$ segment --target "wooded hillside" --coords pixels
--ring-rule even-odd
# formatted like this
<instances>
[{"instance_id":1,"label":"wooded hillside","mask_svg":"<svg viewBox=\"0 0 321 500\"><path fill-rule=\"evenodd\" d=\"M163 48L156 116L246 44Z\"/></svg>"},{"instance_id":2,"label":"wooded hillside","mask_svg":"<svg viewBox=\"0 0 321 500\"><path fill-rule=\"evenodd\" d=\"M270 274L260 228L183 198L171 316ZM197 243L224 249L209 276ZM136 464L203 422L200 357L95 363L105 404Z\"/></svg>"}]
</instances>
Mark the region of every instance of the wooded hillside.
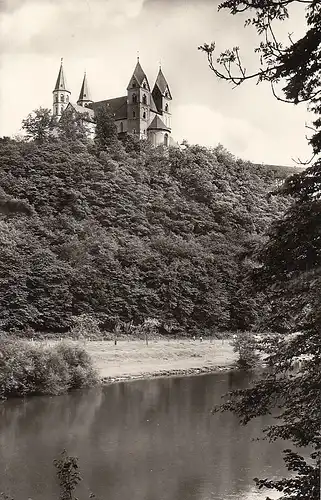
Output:
<instances>
[{"instance_id":1,"label":"wooded hillside","mask_svg":"<svg viewBox=\"0 0 321 500\"><path fill-rule=\"evenodd\" d=\"M76 316L87 314L99 321L101 330L111 331L119 321L138 324L149 318L158 319L160 333L191 334L250 327L258 321L258 304L249 301L243 278L252 263L248 256L269 225L284 209L287 203L282 197L268 194L290 171L250 164L236 159L221 147L214 149L186 145L185 149L171 148L167 152L130 139L123 143L113 139L112 144L98 146L83 139L65 136L41 141L17 141L6 138L0 139L0 287L0 318L2 330L27 335L68 332Z\"/></svg>"}]
</instances>

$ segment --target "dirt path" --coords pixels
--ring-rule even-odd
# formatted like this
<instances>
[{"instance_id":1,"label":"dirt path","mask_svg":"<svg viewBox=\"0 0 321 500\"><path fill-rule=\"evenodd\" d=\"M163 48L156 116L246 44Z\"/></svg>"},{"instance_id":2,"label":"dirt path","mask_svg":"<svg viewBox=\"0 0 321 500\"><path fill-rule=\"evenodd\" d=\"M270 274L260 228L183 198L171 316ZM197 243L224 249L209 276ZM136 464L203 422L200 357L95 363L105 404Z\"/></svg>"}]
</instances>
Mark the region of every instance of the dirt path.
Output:
<instances>
[{"instance_id":1,"label":"dirt path","mask_svg":"<svg viewBox=\"0 0 321 500\"><path fill-rule=\"evenodd\" d=\"M142 341L118 341L116 346L111 341L100 342L92 341L80 342L92 357L95 365L105 383L140 378L148 378L160 376L183 375L212 372L230 368L237 357L228 341L215 340L211 341L205 339L203 342L190 340L151 340L148 346Z\"/></svg>"}]
</instances>

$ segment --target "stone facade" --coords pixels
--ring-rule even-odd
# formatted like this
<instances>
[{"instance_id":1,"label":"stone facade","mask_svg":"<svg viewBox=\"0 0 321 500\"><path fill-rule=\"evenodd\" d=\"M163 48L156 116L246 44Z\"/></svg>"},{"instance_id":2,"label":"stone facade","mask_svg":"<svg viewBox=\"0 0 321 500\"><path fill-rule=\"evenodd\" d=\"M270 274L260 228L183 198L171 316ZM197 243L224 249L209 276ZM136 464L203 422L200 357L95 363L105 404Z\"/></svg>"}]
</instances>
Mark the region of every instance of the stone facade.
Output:
<instances>
[{"instance_id":1,"label":"stone facade","mask_svg":"<svg viewBox=\"0 0 321 500\"><path fill-rule=\"evenodd\" d=\"M53 93L53 115L60 117L68 105L70 101L70 97L71 93L67 88L63 69L62 58L61 60L61 64Z\"/></svg>"},{"instance_id":2,"label":"stone facade","mask_svg":"<svg viewBox=\"0 0 321 500\"><path fill-rule=\"evenodd\" d=\"M142 68L138 58L136 66L127 86L127 94L123 96L96 102L92 100L89 92L86 73L84 76L77 104L73 103L70 99L70 92L67 88L62 61L53 93L53 114L59 118L67 108L86 115L89 120L94 118L95 112L98 108L105 107L113 114L119 135L130 133L136 135L141 139L146 139L156 146L161 145L168 146L173 143L171 135L171 112L172 98L169 86L160 67L156 81L152 90L151 89L146 75Z\"/></svg>"}]
</instances>

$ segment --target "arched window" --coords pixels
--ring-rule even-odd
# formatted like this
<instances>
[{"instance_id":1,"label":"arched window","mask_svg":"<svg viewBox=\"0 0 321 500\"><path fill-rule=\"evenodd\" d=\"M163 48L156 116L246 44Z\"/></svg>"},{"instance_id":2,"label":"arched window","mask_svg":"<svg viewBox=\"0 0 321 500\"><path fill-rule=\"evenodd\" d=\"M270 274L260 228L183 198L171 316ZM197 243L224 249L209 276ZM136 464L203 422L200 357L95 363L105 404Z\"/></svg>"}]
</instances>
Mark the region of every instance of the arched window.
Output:
<instances>
[{"instance_id":1,"label":"arched window","mask_svg":"<svg viewBox=\"0 0 321 500\"><path fill-rule=\"evenodd\" d=\"M133 94L132 98L132 102L135 103L137 103L137 95L135 94Z\"/></svg>"},{"instance_id":2,"label":"arched window","mask_svg":"<svg viewBox=\"0 0 321 500\"><path fill-rule=\"evenodd\" d=\"M69 100L69 96L67 94L66 99L67 103Z\"/></svg>"},{"instance_id":3,"label":"arched window","mask_svg":"<svg viewBox=\"0 0 321 500\"><path fill-rule=\"evenodd\" d=\"M166 102L165 108L165 112L168 112L169 108L168 104Z\"/></svg>"},{"instance_id":4,"label":"arched window","mask_svg":"<svg viewBox=\"0 0 321 500\"><path fill-rule=\"evenodd\" d=\"M133 113L133 118L136 118L136 114L134 110Z\"/></svg>"},{"instance_id":5,"label":"arched window","mask_svg":"<svg viewBox=\"0 0 321 500\"><path fill-rule=\"evenodd\" d=\"M166 146L167 148L168 144L168 135L167 132L164 136L164 146Z\"/></svg>"},{"instance_id":6,"label":"arched window","mask_svg":"<svg viewBox=\"0 0 321 500\"><path fill-rule=\"evenodd\" d=\"M144 93L142 100L143 104L147 104L147 99L145 94Z\"/></svg>"},{"instance_id":7,"label":"arched window","mask_svg":"<svg viewBox=\"0 0 321 500\"><path fill-rule=\"evenodd\" d=\"M132 132L134 133L132 134L136 134L136 129L134 128Z\"/></svg>"},{"instance_id":8,"label":"arched window","mask_svg":"<svg viewBox=\"0 0 321 500\"><path fill-rule=\"evenodd\" d=\"M58 113L58 106L55 106L55 111L57 115Z\"/></svg>"},{"instance_id":9,"label":"arched window","mask_svg":"<svg viewBox=\"0 0 321 500\"><path fill-rule=\"evenodd\" d=\"M143 88L146 89L147 87L146 86L146 82L143 83Z\"/></svg>"},{"instance_id":10,"label":"arched window","mask_svg":"<svg viewBox=\"0 0 321 500\"><path fill-rule=\"evenodd\" d=\"M61 106L61 114L62 114L64 110L63 106Z\"/></svg>"},{"instance_id":11,"label":"arched window","mask_svg":"<svg viewBox=\"0 0 321 500\"><path fill-rule=\"evenodd\" d=\"M146 113L144 110L143 115L143 119L146 119Z\"/></svg>"},{"instance_id":12,"label":"arched window","mask_svg":"<svg viewBox=\"0 0 321 500\"><path fill-rule=\"evenodd\" d=\"M55 102L58 102L58 97L59 96L55 95Z\"/></svg>"},{"instance_id":13,"label":"arched window","mask_svg":"<svg viewBox=\"0 0 321 500\"><path fill-rule=\"evenodd\" d=\"M61 96L61 102L64 102L64 94L61 94L60 98Z\"/></svg>"},{"instance_id":14,"label":"arched window","mask_svg":"<svg viewBox=\"0 0 321 500\"><path fill-rule=\"evenodd\" d=\"M123 130L123 122L121 122L120 125L120 131L122 134Z\"/></svg>"},{"instance_id":15,"label":"arched window","mask_svg":"<svg viewBox=\"0 0 321 500\"><path fill-rule=\"evenodd\" d=\"M135 88L136 88L136 83L134 80L132 83L132 87Z\"/></svg>"}]
</instances>

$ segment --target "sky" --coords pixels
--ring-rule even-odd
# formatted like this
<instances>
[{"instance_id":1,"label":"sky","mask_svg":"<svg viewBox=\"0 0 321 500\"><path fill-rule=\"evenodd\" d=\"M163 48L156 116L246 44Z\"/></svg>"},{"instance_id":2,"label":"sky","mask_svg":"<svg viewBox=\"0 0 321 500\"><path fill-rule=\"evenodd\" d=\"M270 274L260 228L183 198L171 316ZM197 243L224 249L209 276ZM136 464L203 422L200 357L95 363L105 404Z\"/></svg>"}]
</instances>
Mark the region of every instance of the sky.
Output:
<instances>
[{"instance_id":1,"label":"sky","mask_svg":"<svg viewBox=\"0 0 321 500\"><path fill-rule=\"evenodd\" d=\"M236 156L258 163L293 165L295 159L308 160L312 151L307 143L305 126L313 117L307 113L304 104L296 106L275 101L267 84L256 85L255 81L249 81L236 88L226 82L217 79L208 66L205 54L198 50L198 46L215 40L218 52L236 45L240 46L248 72L257 67L257 55L252 51L259 41L253 28L244 28L244 17L217 10L218 0L0 0L0 136L19 134L21 122L34 108L52 106L52 93L62 57L64 61L64 70L72 101L77 101L84 72L86 70L92 99L96 101L124 95L139 54L141 64L153 87L160 62L172 94L172 137L179 142L183 140L208 146L215 146L220 143ZM294 39L304 32L304 12L298 8L291 11L290 20L277 26L277 32L282 40L291 32Z\"/></svg>"}]
</instances>

